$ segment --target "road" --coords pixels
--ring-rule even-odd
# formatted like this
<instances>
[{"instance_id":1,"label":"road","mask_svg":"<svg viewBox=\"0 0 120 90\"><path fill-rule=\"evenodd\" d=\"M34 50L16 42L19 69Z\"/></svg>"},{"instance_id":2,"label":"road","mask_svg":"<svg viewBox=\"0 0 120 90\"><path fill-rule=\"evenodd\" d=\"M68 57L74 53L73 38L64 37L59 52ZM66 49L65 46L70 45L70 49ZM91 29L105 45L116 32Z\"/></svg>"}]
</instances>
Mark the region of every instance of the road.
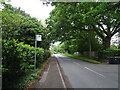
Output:
<instances>
[{"instance_id":1,"label":"road","mask_svg":"<svg viewBox=\"0 0 120 90\"><path fill-rule=\"evenodd\" d=\"M118 88L118 65L102 64L94 64L86 62L79 60L64 56L57 54L53 55L57 58L61 68L64 73L64 76L67 77L73 89L74 88Z\"/></svg>"},{"instance_id":2,"label":"road","mask_svg":"<svg viewBox=\"0 0 120 90\"><path fill-rule=\"evenodd\" d=\"M40 80L35 86L34 88L39 88L37 89L42 88L66 88L64 82L63 81L63 77L61 75L63 74L61 74L59 66L56 58L54 57L49 58L52 60L50 61L48 66L47 67L47 68L44 72Z\"/></svg>"}]
</instances>

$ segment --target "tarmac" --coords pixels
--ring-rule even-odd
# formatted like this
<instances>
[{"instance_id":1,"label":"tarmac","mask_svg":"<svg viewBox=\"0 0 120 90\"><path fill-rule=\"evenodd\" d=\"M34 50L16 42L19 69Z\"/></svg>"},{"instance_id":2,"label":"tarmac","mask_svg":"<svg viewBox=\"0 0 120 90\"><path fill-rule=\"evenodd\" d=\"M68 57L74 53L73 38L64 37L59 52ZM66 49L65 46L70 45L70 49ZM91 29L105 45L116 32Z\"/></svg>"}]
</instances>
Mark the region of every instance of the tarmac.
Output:
<instances>
[{"instance_id":1,"label":"tarmac","mask_svg":"<svg viewBox=\"0 0 120 90\"><path fill-rule=\"evenodd\" d=\"M35 88L66 88L65 82L63 78L63 76L60 69L59 65L56 58L54 56L53 58L50 62L48 66L46 71L43 73L42 77L38 83L36 84Z\"/></svg>"}]
</instances>

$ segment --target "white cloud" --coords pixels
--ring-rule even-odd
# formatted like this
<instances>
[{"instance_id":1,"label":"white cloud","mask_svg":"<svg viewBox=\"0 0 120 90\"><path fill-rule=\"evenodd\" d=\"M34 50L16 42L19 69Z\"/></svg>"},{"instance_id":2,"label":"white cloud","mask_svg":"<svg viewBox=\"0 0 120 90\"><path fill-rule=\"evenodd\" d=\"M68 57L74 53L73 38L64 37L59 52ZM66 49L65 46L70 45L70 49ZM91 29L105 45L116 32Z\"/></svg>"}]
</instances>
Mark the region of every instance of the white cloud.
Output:
<instances>
[{"instance_id":1,"label":"white cloud","mask_svg":"<svg viewBox=\"0 0 120 90\"><path fill-rule=\"evenodd\" d=\"M45 20L48 16L49 18L49 13L55 8L53 7L49 5L50 6L43 5L41 1L39 0L11 0L10 4L12 4L12 6L17 7L19 7L27 13L31 15L33 17L35 17L39 20Z\"/></svg>"}]
</instances>

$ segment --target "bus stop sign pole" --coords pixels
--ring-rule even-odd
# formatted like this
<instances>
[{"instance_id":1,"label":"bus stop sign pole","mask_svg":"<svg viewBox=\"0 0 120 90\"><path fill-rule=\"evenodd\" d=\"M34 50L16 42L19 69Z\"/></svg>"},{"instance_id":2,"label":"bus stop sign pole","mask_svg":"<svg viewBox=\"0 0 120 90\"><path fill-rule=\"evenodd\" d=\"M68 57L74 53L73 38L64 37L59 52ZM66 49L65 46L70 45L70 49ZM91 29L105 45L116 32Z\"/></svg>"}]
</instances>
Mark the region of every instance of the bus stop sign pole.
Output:
<instances>
[{"instance_id":1,"label":"bus stop sign pole","mask_svg":"<svg viewBox=\"0 0 120 90\"><path fill-rule=\"evenodd\" d=\"M36 69L36 51L37 45L37 41L42 41L41 37L43 36L40 35L36 35L35 42L35 50L34 63L34 69Z\"/></svg>"}]
</instances>

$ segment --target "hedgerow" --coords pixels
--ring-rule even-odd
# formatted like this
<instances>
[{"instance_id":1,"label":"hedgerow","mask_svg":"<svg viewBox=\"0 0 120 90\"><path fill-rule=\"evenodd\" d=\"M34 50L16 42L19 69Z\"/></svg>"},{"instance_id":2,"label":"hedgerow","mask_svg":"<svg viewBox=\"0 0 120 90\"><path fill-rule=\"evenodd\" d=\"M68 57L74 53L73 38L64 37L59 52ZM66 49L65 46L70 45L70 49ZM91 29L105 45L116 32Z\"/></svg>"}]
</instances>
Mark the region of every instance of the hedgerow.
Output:
<instances>
[{"instance_id":1,"label":"hedgerow","mask_svg":"<svg viewBox=\"0 0 120 90\"><path fill-rule=\"evenodd\" d=\"M101 58L107 59L109 57L115 56L119 56L120 50L120 49L105 49L107 50L102 50L98 52L98 57Z\"/></svg>"},{"instance_id":2,"label":"hedgerow","mask_svg":"<svg viewBox=\"0 0 120 90\"><path fill-rule=\"evenodd\" d=\"M34 71L34 59L35 49L34 47L23 43L24 42L19 43L17 40L13 39L11 40L2 40L3 48L2 47L3 59L3 68L2 66L3 70L3 85L7 85L11 86L9 85L11 82L15 82L15 78L16 79L18 80L21 76L25 76L26 74L27 73L31 71ZM39 67L42 65L45 60L47 60L47 58L49 58L51 54L50 53L50 52L45 50L41 48L36 48L37 64L36 66Z\"/></svg>"}]
</instances>

